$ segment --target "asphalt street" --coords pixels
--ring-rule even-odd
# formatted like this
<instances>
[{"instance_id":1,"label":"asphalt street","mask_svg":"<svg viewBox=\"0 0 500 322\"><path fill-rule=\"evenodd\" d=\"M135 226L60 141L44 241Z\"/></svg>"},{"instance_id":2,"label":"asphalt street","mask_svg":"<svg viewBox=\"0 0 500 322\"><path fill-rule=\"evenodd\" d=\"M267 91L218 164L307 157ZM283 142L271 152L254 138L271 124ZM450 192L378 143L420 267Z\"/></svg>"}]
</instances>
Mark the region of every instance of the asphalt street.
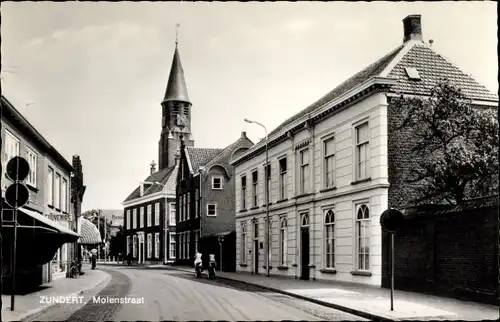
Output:
<instances>
[{"instance_id":1,"label":"asphalt street","mask_svg":"<svg viewBox=\"0 0 500 322\"><path fill-rule=\"evenodd\" d=\"M104 270L111 274L112 278L106 287L84 294L86 304L78 305L72 304L58 305L26 321L138 321L159 321L166 320L183 321L204 320L221 321L289 320L294 321L307 320L305 321L366 320L362 318L336 310L305 301L244 284L220 279L213 280L195 278L194 274L175 270L116 267L105 267ZM130 303L99 303L94 301L99 297L104 300L118 298Z\"/></svg>"}]
</instances>

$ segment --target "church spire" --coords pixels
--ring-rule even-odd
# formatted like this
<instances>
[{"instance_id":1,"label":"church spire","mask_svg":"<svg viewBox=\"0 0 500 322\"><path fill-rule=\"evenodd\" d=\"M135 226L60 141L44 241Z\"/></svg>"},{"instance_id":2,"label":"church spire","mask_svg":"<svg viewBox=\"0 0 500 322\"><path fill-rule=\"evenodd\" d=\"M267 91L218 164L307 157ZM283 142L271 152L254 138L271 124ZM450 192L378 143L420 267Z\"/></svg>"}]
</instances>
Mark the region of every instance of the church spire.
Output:
<instances>
[{"instance_id":1,"label":"church spire","mask_svg":"<svg viewBox=\"0 0 500 322\"><path fill-rule=\"evenodd\" d=\"M167 86L163 102L174 101L191 103L189 99L183 70L178 49L178 30L180 26L178 23L176 26L176 33L175 50L169 77Z\"/></svg>"}]
</instances>

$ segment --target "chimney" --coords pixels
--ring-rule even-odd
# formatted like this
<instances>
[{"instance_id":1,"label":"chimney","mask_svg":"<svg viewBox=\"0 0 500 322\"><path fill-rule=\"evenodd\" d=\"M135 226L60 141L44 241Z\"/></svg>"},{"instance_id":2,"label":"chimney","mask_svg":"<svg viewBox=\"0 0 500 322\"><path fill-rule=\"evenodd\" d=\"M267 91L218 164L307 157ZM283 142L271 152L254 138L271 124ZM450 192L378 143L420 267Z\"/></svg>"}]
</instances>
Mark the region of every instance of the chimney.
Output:
<instances>
[{"instance_id":1,"label":"chimney","mask_svg":"<svg viewBox=\"0 0 500 322\"><path fill-rule=\"evenodd\" d=\"M241 134L241 138L247 138L246 131L242 131Z\"/></svg>"},{"instance_id":2,"label":"chimney","mask_svg":"<svg viewBox=\"0 0 500 322\"><path fill-rule=\"evenodd\" d=\"M422 41L423 40L422 36L421 15L410 15L403 19L404 31L404 43L411 40L418 40Z\"/></svg>"},{"instance_id":3,"label":"chimney","mask_svg":"<svg viewBox=\"0 0 500 322\"><path fill-rule=\"evenodd\" d=\"M154 161L155 160L153 160L150 165L150 173L151 175L156 172L156 165Z\"/></svg>"}]
</instances>

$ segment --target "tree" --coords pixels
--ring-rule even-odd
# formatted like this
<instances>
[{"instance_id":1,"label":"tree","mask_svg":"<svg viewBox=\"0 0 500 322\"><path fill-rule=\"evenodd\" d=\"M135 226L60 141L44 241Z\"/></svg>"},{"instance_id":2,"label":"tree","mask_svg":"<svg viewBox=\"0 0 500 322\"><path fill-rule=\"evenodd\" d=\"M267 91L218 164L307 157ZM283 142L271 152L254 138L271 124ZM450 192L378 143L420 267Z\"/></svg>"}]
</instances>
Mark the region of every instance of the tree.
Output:
<instances>
[{"instance_id":1,"label":"tree","mask_svg":"<svg viewBox=\"0 0 500 322\"><path fill-rule=\"evenodd\" d=\"M408 130L412 133L413 147L411 157L417 160L418 166L411 169L406 181L410 183L417 183L417 188L421 194L421 198L413 201L420 202L426 200L443 199L453 204L462 204L466 199L495 193L498 186L498 134L499 128L497 110L476 106L462 93L461 89L453 85L448 80L444 80L431 90L430 97L402 96L393 101L396 113L402 116L402 123L397 130Z\"/></svg>"},{"instance_id":2,"label":"tree","mask_svg":"<svg viewBox=\"0 0 500 322\"><path fill-rule=\"evenodd\" d=\"M118 256L121 252L122 256L123 256L127 255L125 253L125 249L126 237L125 232L123 226L120 226L119 229L116 234L110 240L110 255L113 256Z\"/></svg>"}]
</instances>

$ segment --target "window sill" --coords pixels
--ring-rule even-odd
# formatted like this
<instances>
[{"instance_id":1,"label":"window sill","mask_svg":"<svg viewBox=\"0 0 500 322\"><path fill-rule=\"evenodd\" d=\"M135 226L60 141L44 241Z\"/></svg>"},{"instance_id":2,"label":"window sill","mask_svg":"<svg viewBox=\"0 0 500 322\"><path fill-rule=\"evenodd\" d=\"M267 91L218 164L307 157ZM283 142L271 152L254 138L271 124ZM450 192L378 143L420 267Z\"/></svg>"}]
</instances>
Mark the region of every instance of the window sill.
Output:
<instances>
[{"instance_id":1,"label":"window sill","mask_svg":"<svg viewBox=\"0 0 500 322\"><path fill-rule=\"evenodd\" d=\"M372 276L372 273L368 271L350 271L351 275L360 276Z\"/></svg>"},{"instance_id":2,"label":"window sill","mask_svg":"<svg viewBox=\"0 0 500 322\"><path fill-rule=\"evenodd\" d=\"M242 267L247 267L248 265L244 263L239 263L239 266Z\"/></svg>"},{"instance_id":3,"label":"window sill","mask_svg":"<svg viewBox=\"0 0 500 322\"><path fill-rule=\"evenodd\" d=\"M368 182L371 181L371 177L369 177L364 179L358 180L351 182L351 185L356 185L362 183Z\"/></svg>"},{"instance_id":4,"label":"window sill","mask_svg":"<svg viewBox=\"0 0 500 322\"><path fill-rule=\"evenodd\" d=\"M292 263L292 267L297 267L298 265L294 263L293 265Z\"/></svg>"},{"instance_id":5,"label":"window sill","mask_svg":"<svg viewBox=\"0 0 500 322\"><path fill-rule=\"evenodd\" d=\"M321 269L320 272L326 274L335 274L337 273L336 269L332 268L324 268L326 269Z\"/></svg>"},{"instance_id":6,"label":"window sill","mask_svg":"<svg viewBox=\"0 0 500 322\"><path fill-rule=\"evenodd\" d=\"M62 211L63 214L67 215L70 214L66 211Z\"/></svg>"},{"instance_id":7,"label":"window sill","mask_svg":"<svg viewBox=\"0 0 500 322\"><path fill-rule=\"evenodd\" d=\"M241 209L239 212L241 213L246 212L247 212L247 209Z\"/></svg>"},{"instance_id":8,"label":"window sill","mask_svg":"<svg viewBox=\"0 0 500 322\"><path fill-rule=\"evenodd\" d=\"M32 191L36 193L38 193L39 189L34 186L33 186L30 184L26 184L27 188Z\"/></svg>"},{"instance_id":9,"label":"window sill","mask_svg":"<svg viewBox=\"0 0 500 322\"><path fill-rule=\"evenodd\" d=\"M322 189L318 192L322 193L336 190L336 187L334 186L332 187L330 187Z\"/></svg>"},{"instance_id":10,"label":"window sill","mask_svg":"<svg viewBox=\"0 0 500 322\"><path fill-rule=\"evenodd\" d=\"M54 206L50 204L47 205L47 206L52 209L54 209Z\"/></svg>"},{"instance_id":11,"label":"window sill","mask_svg":"<svg viewBox=\"0 0 500 322\"><path fill-rule=\"evenodd\" d=\"M288 270L289 269L288 266L278 266L277 269L280 270Z\"/></svg>"},{"instance_id":12,"label":"window sill","mask_svg":"<svg viewBox=\"0 0 500 322\"><path fill-rule=\"evenodd\" d=\"M61 209L56 207L55 210L60 212L61 210Z\"/></svg>"},{"instance_id":13,"label":"window sill","mask_svg":"<svg viewBox=\"0 0 500 322\"><path fill-rule=\"evenodd\" d=\"M257 206L250 208L250 210L255 210L259 208L260 207Z\"/></svg>"},{"instance_id":14,"label":"window sill","mask_svg":"<svg viewBox=\"0 0 500 322\"><path fill-rule=\"evenodd\" d=\"M303 193L305 194L301 194L294 197L294 199L298 199L303 198L309 196L310 196L314 193Z\"/></svg>"},{"instance_id":15,"label":"window sill","mask_svg":"<svg viewBox=\"0 0 500 322\"><path fill-rule=\"evenodd\" d=\"M288 201L288 198L283 199L279 200L278 199L277 203L282 203Z\"/></svg>"},{"instance_id":16,"label":"window sill","mask_svg":"<svg viewBox=\"0 0 500 322\"><path fill-rule=\"evenodd\" d=\"M272 202L269 202L268 206L269 204L269 206L273 204ZM266 204L263 204L262 207L266 207Z\"/></svg>"}]
</instances>

